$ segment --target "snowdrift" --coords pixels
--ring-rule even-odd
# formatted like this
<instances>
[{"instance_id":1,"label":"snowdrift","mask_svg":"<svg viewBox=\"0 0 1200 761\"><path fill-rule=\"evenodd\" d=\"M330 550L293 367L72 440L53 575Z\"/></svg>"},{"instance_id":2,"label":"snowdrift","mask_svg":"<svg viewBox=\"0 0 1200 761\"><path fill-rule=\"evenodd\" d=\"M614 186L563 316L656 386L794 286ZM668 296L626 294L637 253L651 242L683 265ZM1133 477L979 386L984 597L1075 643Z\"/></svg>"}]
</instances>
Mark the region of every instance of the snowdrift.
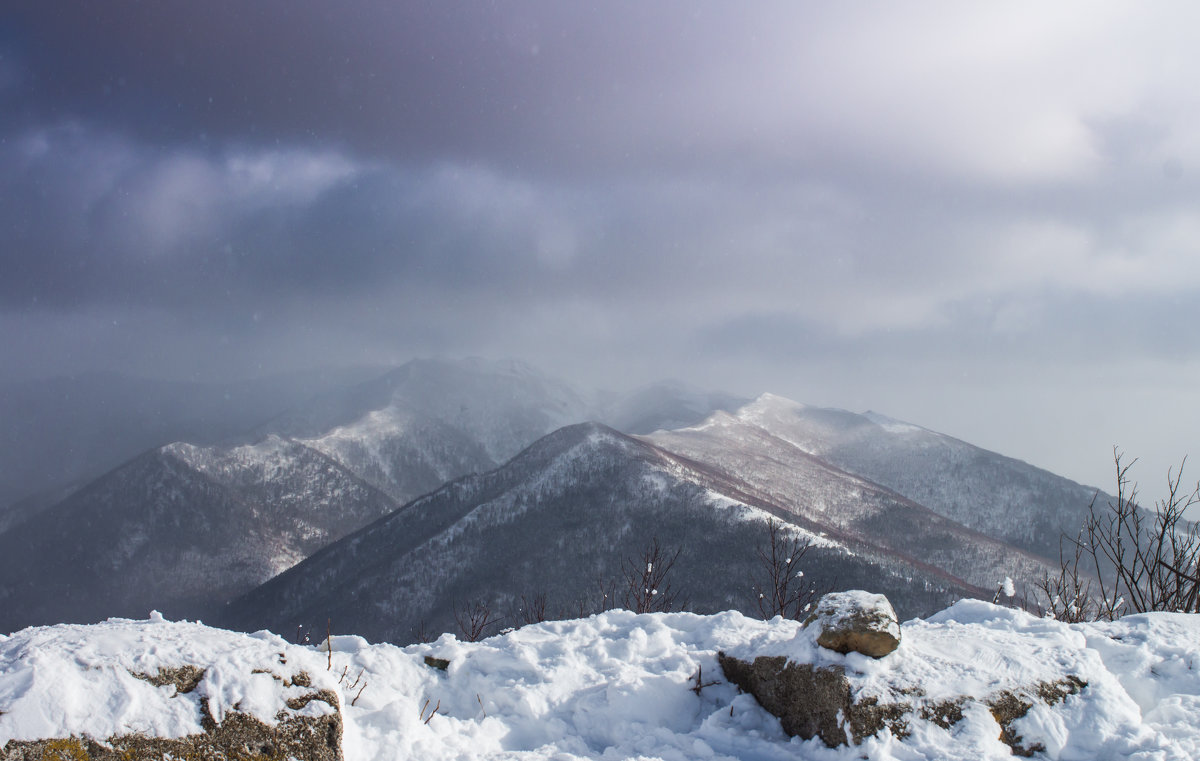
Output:
<instances>
[{"instance_id":1,"label":"snowdrift","mask_svg":"<svg viewBox=\"0 0 1200 761\"><path fill-rule=\"evenodd\" d=\"M858 745L830 748L820 739L789 738L776 719L725 679L716 659L718 651L747 660L766 654L844 670L857 695L918 694L930 701L967 694L990 694L1071 675L1086 685L1050 706L1037 706L1013 725L1046 758L1196 759L1200 752L1200 616L1149 613L1106 624L1066 625L976 601L963 601L928 619L904 622L900 648L880 660L824 650L795 621L755 621L732 611L716 615L605 613L585 619L537 624L477 643L460 642L448 634L428 645L373 645L356 636L333 636L327 646L294 645L272 633L239 634L188 622L113 620L89 626L63 625L27 629L0 639L0 758L14 757L21 742L57 738L85 739L101 745L129 735L184 739L240 715L268 724L340 714L345 759L781 759L1010 759L1014 750L1000 740L1001 726L982 705L965 705L955 721L913 713L902 736L886 727ZM190 684L149 678L160 674L191 674ZM329 702L304 697L325 691Z\"/></svg>"}]
</instances>

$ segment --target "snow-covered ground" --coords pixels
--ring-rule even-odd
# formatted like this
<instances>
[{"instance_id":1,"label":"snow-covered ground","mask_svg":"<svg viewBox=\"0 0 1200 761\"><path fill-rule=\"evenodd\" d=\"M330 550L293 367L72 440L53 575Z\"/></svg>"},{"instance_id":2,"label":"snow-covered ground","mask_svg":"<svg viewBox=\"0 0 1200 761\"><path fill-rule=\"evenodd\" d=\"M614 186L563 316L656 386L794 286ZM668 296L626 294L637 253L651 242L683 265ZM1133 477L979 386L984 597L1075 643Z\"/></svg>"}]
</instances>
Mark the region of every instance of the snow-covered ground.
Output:
<instances>
[{"instance_id":1,"label":"snow-covered ground","mask_svg":"<svg viewBox=\"0 0 1200 761\"><path fill-rule=\"evenodd\" d=\"M1088 685L1053 708L1035 707L1017 726L1027 743L1041 742L1048 758L1200 759L1200 616L1157 614L1132 616L1115 623L1068 626L977 601L964 601L934 616L903 623L900 649L879 661L822 650L794 621L754 621L734 612L709 616L612 611L585 619L533 625L477 643L460 642L448 634L430 644L405 647L369 644L356 636L333 636L331 655L316 645L295 645L272 633L239 634L185 622L112 620L92 626L63 625L28 629L0 639L0 749L8 740L88 735L98 739L135 731L175 738L200 731L201 698L217 720L235 707L269 721L301 688L290 683L301 670L311 675L313 687L338 691L345 716L344 748L347 759L721 759L1008 759L1012 750L998 740L1000 728L985 708L970 705L949 729L916 719L904 741L885 733L856 747L827 748L821 741L786 738L777 720L723 679L715 657L719 649L746 660L767 652L846 669L858 694L882 694L897 687L920 687L929 699L1005 689L1073 674ZM182 696L133 676L188 664L208 669L196 689ZM449 660L445 672L425 664L425 655ZM315 700L304 710L327 710Z\"/></svg>"}]
</instances>

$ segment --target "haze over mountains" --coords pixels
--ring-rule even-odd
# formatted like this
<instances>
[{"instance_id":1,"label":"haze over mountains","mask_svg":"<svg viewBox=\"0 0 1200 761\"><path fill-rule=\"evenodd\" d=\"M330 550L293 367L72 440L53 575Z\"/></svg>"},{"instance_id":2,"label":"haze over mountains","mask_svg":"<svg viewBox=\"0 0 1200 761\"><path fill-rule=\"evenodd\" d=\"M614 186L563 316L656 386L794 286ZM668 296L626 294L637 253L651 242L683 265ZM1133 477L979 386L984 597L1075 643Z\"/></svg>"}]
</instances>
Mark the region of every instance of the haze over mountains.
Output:
<instances>
[{"instance_id":1,"label":"haze over mountains","mask_svg":"<svg viewBox=\"0 0 1200 761\"><path fill-rule=\"evenodd\" d=\"M360 382L381 373L377 368L330 369L228 383L165 381L104 374L79 375L32 382L0 383L0 503L0 531L17 511L26 514L63 498L65 488L78 487L148 449L183 439L198 444L219 442L244 433L250 427L300 405L319 392ZM22 510L5 509L20 501Z\"/></svg>"},{"instance_id":2,"label":"haze over mountains","mask_svg":"<svg viewBox=\"0 0 1200 761\"><path fill-rule=\"evenodd\" d=\"M882 416L813 408L767 394L753 401L668 383L620 396L584 393L520 363L416 361L361 383L344 384L276 415L249 416L243 433L220 442L173 442L137 456L50 506L0 523L0 632L32 624L143 615L154 607L173 617L202 617L235 626L286 630L335 618L341 630L405 642L419 629L452 630L454 608L481 600L503 613L523 596L546 594L551 614L575 615L612 604L596 597L653 538L680 552L674 583L696 611L755 607L756 550L765 536L765 520L772 516L815 545L805 560L806 579L822 588L864 586L889 593L906 614L926 613L960 596L989 595L1003 576L1029 580L1056 562L1059 530L1073 531L1094 491L1012 459Z\"/></svg>"}]
</instances>

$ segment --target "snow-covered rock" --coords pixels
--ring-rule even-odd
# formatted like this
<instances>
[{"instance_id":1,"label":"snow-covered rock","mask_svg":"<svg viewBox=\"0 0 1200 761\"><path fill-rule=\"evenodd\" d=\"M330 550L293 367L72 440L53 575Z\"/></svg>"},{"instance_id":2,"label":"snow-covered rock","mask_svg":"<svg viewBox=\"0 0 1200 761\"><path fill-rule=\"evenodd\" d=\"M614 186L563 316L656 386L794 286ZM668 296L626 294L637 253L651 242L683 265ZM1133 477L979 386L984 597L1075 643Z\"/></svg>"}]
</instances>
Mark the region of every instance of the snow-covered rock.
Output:
<instances>
[{"instance_id":1,"label":"snow-covered rock","mask_svg":"<svg viewBox=\"0 0 1200 761\"><path fill-rule=\"evenodd\" d=\"M113 620L94 626L65 625L26 629L0 641L0 759L7 761L48 758L119 759L200 758L294 758L303 761L341 761L343 723L336 681L314 653L304 652L298 659L281 639L270 634L239 635L189 623L170 623L154 612L148 621Z\"/></svg>"},{"instance_id":2,"label":"snow-covered rock","mask_svg":"<svg viewBox=\"0 0 1200 761\"><path fill-rule=\"evenodd\" d=\"M815 610L805 621L806 627L812 627L817 644L840 653L856 652L876 658L884 657L894 651L900 644L901 630L895 611L886 596L858 590L828 593L821 598Z\"/></svg>"}]
</instances>

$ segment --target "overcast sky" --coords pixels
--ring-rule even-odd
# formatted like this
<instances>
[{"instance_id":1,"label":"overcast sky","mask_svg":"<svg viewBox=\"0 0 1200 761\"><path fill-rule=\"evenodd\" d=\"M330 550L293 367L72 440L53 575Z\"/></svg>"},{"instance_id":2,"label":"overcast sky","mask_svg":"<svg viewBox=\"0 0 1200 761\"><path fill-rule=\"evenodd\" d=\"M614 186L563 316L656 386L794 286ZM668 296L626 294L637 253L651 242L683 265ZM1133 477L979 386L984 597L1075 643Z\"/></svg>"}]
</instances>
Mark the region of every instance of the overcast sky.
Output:
<instances>
[{"instance_id":1,"label":"overcast sky","mask_svg":"<svg viewBox=\"0 0 1200 761\"><path fill-rule=\"evenodd\" d=\"M321 364L398 363L419 355L518 357L571 380L619 389L667 376L750 395L769 390L809 403L885 412L1021 458L1091 484L1109 486L1114 443L1143 459L1135 474L1149 486L1195 446L1200 425L1200 5L1181 3L749 3L667 2L243 2L8 2L0 23L0 380L104 369L159 377L240 378Z\"/></svg>"}]
</instances>

